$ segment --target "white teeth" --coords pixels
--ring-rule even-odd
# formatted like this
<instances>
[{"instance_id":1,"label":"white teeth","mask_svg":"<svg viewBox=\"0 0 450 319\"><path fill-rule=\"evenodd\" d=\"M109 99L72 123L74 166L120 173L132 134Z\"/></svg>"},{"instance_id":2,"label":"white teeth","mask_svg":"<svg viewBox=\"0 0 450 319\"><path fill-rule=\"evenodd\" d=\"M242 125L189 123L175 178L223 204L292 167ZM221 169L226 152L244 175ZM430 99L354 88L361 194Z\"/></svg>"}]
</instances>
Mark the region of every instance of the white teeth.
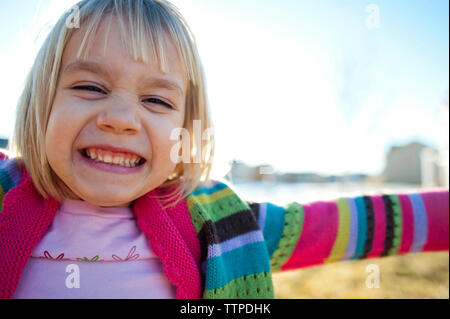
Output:
<instances>
[{"instance_id":1,"label":"white teeth","mask_svg":"<svg viewBox=\"0 0 450 319\"><path fill-rule=\"evenodd\" d=\"M134 156L130 159L130 163L135 164L137 164L139 161L139 157L135 156Z\"/></svg>"},{"instance_id":2,"label":"white teeth","mask_svg":"<svg viewBox=\"0 0 450 319\"><path fill-rule=\"evenodd\" d=\"M91 152L88 150L86 150L87 155L93 159L95 160L97 158L97 154L95 152Z\"/></svg>"},{"instance_id":3,"label":"white teeth","mask_svg":"<svg viewBox=\"0 0 450 319\"><path fill-rule=\"evenodd\" d=\"M90 150L86 149L86 154L92 159L98 162L99 161L106 162L104 163L114 164L126 167L135 167L139 161L140 159L139 157L135 156L125 158L121 156L113 156L109 154L105 154L104 156L94 150Z\"/></svg>"},{"instance_id":4,"label":"white teeth","mask_svg":"<svg viewBox=\"0 0 450 319\"><path fill-rule=\"evenodd\" d=\"M107 163L112 163L112 159L111 155L107 154L106 156L105 154L103 161Z\"/></svg>"}]
</instances>

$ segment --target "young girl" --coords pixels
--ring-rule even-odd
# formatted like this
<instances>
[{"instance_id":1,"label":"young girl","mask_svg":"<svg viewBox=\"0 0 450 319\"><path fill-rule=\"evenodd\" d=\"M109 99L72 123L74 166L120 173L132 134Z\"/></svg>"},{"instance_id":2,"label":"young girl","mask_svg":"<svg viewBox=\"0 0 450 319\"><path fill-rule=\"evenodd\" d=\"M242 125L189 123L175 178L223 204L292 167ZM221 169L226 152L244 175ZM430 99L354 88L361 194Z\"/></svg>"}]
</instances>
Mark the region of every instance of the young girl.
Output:
<instances>
[{"instance_id":1,"label":"young girl","mask_svg":"<svg viewBox=\"0 0 450 319\"><path fill-rule=\"evenodd\" d=\"M64 14L47 37L28 76L18 105L16 126L11 147L15 156L0 155L0 297L5 298L274 298L271 272L345 260L406 254L412 252L448 250L449 199L447 190L425 191L421 193L365 196L304 204L294 203L281 207L270 203L251 203L242 199L225 183L209 180L213 137L202 134L211 127L202 68L194 38L185 21L174 6L163 0L84 0L77 4L80 28L73 27L71 11ZM182 127L189 137L187 150L179 146L171 133ZM179 151L187 155L188 160L178 161Z\"/></svg>"}]
</instances>

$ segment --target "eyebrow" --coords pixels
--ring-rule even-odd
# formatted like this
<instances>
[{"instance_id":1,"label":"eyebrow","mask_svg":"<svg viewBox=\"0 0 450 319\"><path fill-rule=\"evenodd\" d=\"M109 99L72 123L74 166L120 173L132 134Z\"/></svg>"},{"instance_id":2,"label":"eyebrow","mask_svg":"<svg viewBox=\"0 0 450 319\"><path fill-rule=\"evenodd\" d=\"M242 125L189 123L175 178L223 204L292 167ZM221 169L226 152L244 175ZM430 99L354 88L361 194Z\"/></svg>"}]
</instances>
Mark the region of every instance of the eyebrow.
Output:
<instances>
[{"instance_id":1,"label":"eyebrow","mask_svg":"<svg viewBox=\"0 0 450 319\"><path fill-rule=\"evenodd\" d=\"M79 71L85 71L99 75L109 80L112 78L110 72L99 63L95 62L91 62L78 60L67 65L64 69L62 73L63 74L71 73ZM184 96L183 90L181 88L178 84L170 80L162 78L154 77L144 79L140 82L142 86L151 86L160 88L164 88L169 90L176 91L182 96Z\"/></svg>"}]
</instances>

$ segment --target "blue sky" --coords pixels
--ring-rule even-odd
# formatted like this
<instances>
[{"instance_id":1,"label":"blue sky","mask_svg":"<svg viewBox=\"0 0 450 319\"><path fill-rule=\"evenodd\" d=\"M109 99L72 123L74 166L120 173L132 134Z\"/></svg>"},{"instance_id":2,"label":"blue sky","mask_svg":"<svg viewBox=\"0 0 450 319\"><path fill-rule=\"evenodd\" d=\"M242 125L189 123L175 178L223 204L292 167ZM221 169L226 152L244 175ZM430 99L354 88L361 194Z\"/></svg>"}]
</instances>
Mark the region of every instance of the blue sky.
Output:
<instances>
[{"instance_id":1,"label":"blue sky","mask_svg":"<svg viewBox=\"0 0 450 319\"><path fill-rule=\"evenodd\" d=\"M434 147L448 143L448 129L440 127L440 110L443 100L448 97L449 75L449 2L442 0L388 0L384 1L316 0L303 1L233 0L222 1L200 0L173 0L186 18L196 36L207 79L208 90L215 128L217 155L216 169L219 175L226 170L226 162L232 159L240 159L252 164L271 164L279 171L312 171L337 174L345 172L378 173L383 167L386 153L390 146L417 140ZM76 1L53 0L37 1L30 0L12 1L0 0L0 66L4 72L0 81L1 93L4 98L1 108L0 136L10 136L13 126L15 105L23 80L46 29L57 16ZM377 28L368 28L367 20L371 13L366 10L370 4L376 5L379 13L379 24Z\"/></svg>"}]
</instances>

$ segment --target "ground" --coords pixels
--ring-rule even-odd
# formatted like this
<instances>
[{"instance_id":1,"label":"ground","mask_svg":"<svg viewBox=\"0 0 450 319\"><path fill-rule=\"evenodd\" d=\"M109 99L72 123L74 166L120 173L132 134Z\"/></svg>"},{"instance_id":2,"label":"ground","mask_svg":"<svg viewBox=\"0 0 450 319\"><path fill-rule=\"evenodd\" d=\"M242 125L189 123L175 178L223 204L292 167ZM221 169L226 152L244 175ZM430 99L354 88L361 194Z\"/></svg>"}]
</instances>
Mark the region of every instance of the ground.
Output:
<instances>
[{"instance_id":1,"label":"ground","mask_svg":"<svg viewBox=\"0 0 450 319\"><path fill-rule=\"evenodd\" d=\"M399 298L403 299L414 298L449 298L449 252L428 252L426 253L414 253L402 256L375 258L353 261L346 261L277 273L273 275L275 293L275 297L283 299L324 298L370 298ZM366 279L375 273L371 271L367 273L366 269L369 264L377 265L380 273L379 288L367 288Z\"/></svg>"}]
</instances>

